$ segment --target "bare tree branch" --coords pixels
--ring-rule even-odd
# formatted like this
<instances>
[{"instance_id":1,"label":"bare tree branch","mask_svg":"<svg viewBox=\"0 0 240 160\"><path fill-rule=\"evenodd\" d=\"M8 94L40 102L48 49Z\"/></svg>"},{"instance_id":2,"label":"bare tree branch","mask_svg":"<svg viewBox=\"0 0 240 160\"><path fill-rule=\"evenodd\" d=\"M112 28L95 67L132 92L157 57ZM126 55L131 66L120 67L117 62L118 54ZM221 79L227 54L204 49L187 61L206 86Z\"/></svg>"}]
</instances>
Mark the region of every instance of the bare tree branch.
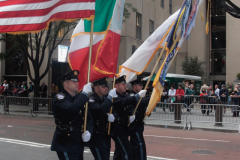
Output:
<instances>
[{"instance_id":1,"label":"bare tree branch","mask_svg":"<svg viewBox=\"0 0 240 160\"><path fill-rule=\"evenodd\" d=\"M64 39L65 37L69 32L70 31L75 28L75 26L73 27L66 32L60 40L58 44L57 42L56 46L53 45L53 49L51 50L55 50L58 46Z\"/></svg>"},{"instance_id":2,"label":"bare tree branch","mask_svg":"<svg viewBox=\"0 0 240 160\"><path fill-rule=\"evenodd\" d=\"M18 34L17 36L16 36L18 40L21 45L22 48L25 53L28 53L26 55L33 63L34 59L32 57L31 58L28 52L28 50L24 45L24 43L19 36Z\"/></svg>"},{"instance_id":3,"label":"bare tree branch","mask_svg":"<svg viewBox=\"0 0 240 160\"><path fill-rule=\"evenodd\" d=\"M39 66L41 66L43 61L45 53L44 55L46 47L46 45L49 39L51 31L52 25L52 21L49 25L49 29L48 29L46 37L43 45L41 58L39 64Z\"/></svg>"},{"instance_id":4,"label":"bare tree branch","mask_svg":"<svg viewBox=\"0 0 240 160\"><path fill-rule=\"evenodd\" d=\"M32 57L30 57L30 56L26 47L25 47L23 42L19 36L18 34L17 36L16 36L18 40L21 45L21 47L23 51L24 58L27 65L27 69L29 73L29 77L31 80L32 82L34 80L31 73L28 59L29 58L33 65L34 70L35 70L35 66L36 67L34 63L32 62L34 61Z\"/></svg>"},{"instance_id":5,"label":"bare tree branch","mask_svg":"<svg viewBox=\"0 0 240 160\"><path fill-rule=\"evenodd\" d=\"M69 25L68 27L68 31L66 31L60 41L56 44L57 34L58 32L55 33L54 37L55 37L53 42L53 46L50 52L48 57L48 61L47 66L44 72L39 78L41 80L48 72L50 66L50 62L53 52L64 39L65 37L69 32L70 31L74 28L76 27L74 25L73 27L69 29Z\"/></svg>"},{"instance_id":6,"label":"bare tree branch","mask_svg":"<svg viewBox=\"0 0 240 160\"><path fill-rule=\"evenodd\" d=\"M35 34L36 50L35 62L38 68L39 56L39 47L40 49L38 38L38 34Z\"/></svg>"},{"instance_id":7,"label":"bare tree branch","mask_svg":"<svg viewBox=\"0 0 240 160\"><path fill-rule=\"evenodd\" d=\"M28 53L23 52L23 55L25 56L23 56L27 65L27 70L29 74L28 74L31 81L35 81L34 80L32 76L32 73L31 73L28 59L26 55ZM31 62L32 62L32 61L31 60Z\"/></svg>"},{"instance_id":8,"label":"bare tree branch","mask_svg":"<svg viewBox=\"0 0 240 160\"><path fill-rule=\"evenodd\" d=\"M32 59L33 57L33 50L32 41L32 37L31 32L29 35L30 39L29 37L30 41L30 45L29 43L31 54Z\"/></svg>"}]
</instances>

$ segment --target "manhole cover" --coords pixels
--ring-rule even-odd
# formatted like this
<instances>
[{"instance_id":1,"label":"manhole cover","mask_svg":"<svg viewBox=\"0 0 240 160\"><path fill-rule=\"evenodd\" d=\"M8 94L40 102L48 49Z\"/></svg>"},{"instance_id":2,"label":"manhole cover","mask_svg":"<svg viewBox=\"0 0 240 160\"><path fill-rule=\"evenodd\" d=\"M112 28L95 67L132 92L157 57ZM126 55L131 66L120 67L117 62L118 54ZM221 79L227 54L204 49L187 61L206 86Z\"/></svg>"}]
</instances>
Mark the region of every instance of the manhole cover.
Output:
<instances>
[{"instance_id":1,"label":"manhole cover","mask_svg":"<svg viewBox=\"0 0 240 160\"><path fill-rule=\"evenodd\" d=\"M190 152L193 154L204 155L210 155L215 154L218 152L207 150L195 150Z\"/></svg>"}]
</instances>

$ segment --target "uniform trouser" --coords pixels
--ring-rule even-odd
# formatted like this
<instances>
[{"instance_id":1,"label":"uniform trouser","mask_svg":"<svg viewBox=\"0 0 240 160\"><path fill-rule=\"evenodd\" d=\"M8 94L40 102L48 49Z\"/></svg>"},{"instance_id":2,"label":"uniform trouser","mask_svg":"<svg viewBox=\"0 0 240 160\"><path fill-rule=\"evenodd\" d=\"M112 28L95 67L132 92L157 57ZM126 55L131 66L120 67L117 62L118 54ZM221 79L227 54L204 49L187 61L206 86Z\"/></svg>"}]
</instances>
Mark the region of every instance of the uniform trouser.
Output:
<instances>
[{"instance_id":1,"label":"uniform trouser","mask_svg":"<svg viewBox=\"0 0 240 160\"><path fill-rule=\"evenodd\" d=\"M113 160L133 160L133 153L131 145L128 139L128 136L126 135L122 136L113 136L112 139L114 140L115 144L115 148Z\"/></svg>"},{"instance_id":2,"label":"uniform trouser","mask_svg":"<svg viewBox=\"0 0 240 160\"><path fill-rule=\"evenodd\" d=\"M57 151L57 153L59 160L83 160L83 153L75 153L65 152L61 152Z\"/></svg>"},{"instance_id":3,"label":"uniform trouser","mask_svg":"<svg viewBox=\"0 0 240 160\"><path fill-rule=\"evenodd\" d=\"M130 134L130 143L131 143L134 155L134 160L147 160L146 149L145 141L143 136L143 132L140 131L138 132L131 131Z\"/></svg>"},{"instance_id":4,"label":"uniform trouser","mask_svg":"<svg viewBox=\"0 0 240 160\"><path fill-rule=\"evenodd\" d=\"M98 142L98 143L102 145L100 146L94 146L94 145L90 147L90 149L95 159L96 160L109 160L110 156L110 147L108 147L108 142L109 144L108 140L105 140L99 137ZM109 139L110 141L112 140L110 139Z\"/></svg>"}]
</instances>

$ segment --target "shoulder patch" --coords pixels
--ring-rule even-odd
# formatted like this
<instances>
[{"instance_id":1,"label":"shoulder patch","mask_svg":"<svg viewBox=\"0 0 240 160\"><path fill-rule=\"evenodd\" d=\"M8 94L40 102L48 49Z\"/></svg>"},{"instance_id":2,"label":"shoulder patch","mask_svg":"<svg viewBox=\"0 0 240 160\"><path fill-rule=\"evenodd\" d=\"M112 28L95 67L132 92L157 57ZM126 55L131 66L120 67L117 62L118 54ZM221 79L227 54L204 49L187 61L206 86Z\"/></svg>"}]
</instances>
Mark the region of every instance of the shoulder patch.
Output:
<instances>
[{"instance_id":1,"label":"shoulder patch","mask_svg":"<svg viewBox=\"0 0 240 160\"><path fill-rule=\"evenodd\" d=\"M90 98L89 101L90 102L95 102L95 100Z\"/></svg>"},{"instance_id":2,"label":"shoulder patch","mask_svg":"<svg viewBox=\"0 0 240 160\"><path fill-rule=\"evenodd\" d=\"M130 96L134 96L133 92L132 94L131 92Z\"/></svg>"},{"instance_id":3,"label":"shoulder patch","mask_svg":"<svg viewBox=\"0 0 240 160\"><path fill-rule=\"evenodd\" d=\"M65 94L59 93L61 94L57 94L56 97L60 100L61 100L65 98Z\"/></svg>"}]
</instances>

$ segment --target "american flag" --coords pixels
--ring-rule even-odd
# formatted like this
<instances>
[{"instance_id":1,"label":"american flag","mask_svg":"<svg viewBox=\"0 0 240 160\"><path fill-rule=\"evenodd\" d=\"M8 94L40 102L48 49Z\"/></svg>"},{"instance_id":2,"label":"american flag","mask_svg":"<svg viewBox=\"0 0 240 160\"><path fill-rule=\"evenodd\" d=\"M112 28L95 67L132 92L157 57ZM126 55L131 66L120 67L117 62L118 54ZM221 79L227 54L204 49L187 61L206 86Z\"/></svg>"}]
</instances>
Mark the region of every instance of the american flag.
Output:
<instances>
[{"instance_id":1,"label":"american flag","mask_svg":"<svg viewBox=\"0 0 240 160\"><path fill-rule=\"evenodd\" d=\"M89 18L95 14L95 0L0 0L0 33L5 33L24 32L26 33L34 31L39 31L46 28L49 22L59 20L69 20L83 18Z\"/></svg>"}]
</instances>

